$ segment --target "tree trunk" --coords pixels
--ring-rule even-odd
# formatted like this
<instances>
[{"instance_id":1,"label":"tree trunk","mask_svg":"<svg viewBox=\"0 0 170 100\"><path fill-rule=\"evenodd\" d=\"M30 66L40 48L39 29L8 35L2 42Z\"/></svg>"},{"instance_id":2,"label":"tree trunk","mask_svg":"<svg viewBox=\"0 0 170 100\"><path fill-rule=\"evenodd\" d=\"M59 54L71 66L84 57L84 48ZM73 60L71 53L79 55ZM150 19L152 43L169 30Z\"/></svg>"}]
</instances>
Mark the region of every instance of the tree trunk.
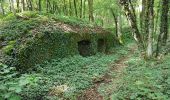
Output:
<instances>
[{"instance_id":1,"label":"tree trunk","mask_svg":"<svg viewBox=\"0 0 170 100\"><path fill-rule=\"evenodd\" d=\"M117 31L119 42L122 44L123 43L122 38L122 31L121 33L122 29L121 31L122 27L120 26L122 26L121 21L122 20L121 17L120 13L117 17Z\"/></svg>"},{"instance_id":2,"label":"tree trunk","mask_svg":"<svg viewBox=\"0 0 170 100\"><path fill-rule=\"evenodd\" d=\"M89 12L89 21L90 21L94 22L93 9L93 0L88 0Z\"/></svg>"},{"instance_id":3,"label":"tree trunk","mask_svg":"<svg viewBox=\"0 0 170 100\"><path fill-rule=\"evenodd\" d=\"M2 0L1 0L1 4L0 7L1 5L2 14L5 15L4 4L3 6L4 1Z\"/></svg>"},{"instance_id":4,"label":"tree trunk","mask_svg":"<svg viewBox=\"0 0 170 100\"><path fill-rule=\"evenodd\" d=\"M154 0L149 0L147 1L148 5L147 3L148 6L149 20L147 23L148 23L148 30L149 28L148 37L147 50L147 57L150 58L152 57L153 51L153 46L152 48L153 44L153 34L154 30L153 32L154 28L154 16L153 18L154 13L153 8L154 4Z\"/></svg>"},{"instance_id":5,"label":"tree trunk","mask_svg":"<svg viewBox=\"0 0 170 100\"><path fill-rule=\"evenodd\" d=\"M77 0L74 0L74 4L75 14L77 18L78 16L77 8L76 1Z\"/></svg>"},{"instance_id":6,"label":"tree trunk","mask_svg":"<svg viewBox=\"0 0 170 100\"><path fill-rule=\"evenodd\" d=\"M169 4L169 0L163 0L162 3L162 11L161 18L160 29L160 33L158 37L157 47L156 56L158 56L160 51L161 46L166 44L168 32L168 18Z\"/></svg>"},{"instance_id":7,"label":"tree trunk","mask_svg":"<svg viewBox=\"0 0 170 100\"><path fill-rule=\"evenodd\" d=\"M142 38L145 40L146 31L147 29L146 28L146 24L144 23L148 22L145 20L149 17L145 15L147 14L146 13L147 7L146 0L142 0L142 10L140 14L140 31L143 36ZM144 36L144 34L145 34L145 35Z\"/></svg>"},{"instance_id":8,"label":"tree trunk","mask_svg":"<svg viewBox=\"0 0 170 100\"><path fill-rule=\"evenodd\" d=\"M17 12L20 12L20 1L18 0L16 0L17 6Z\"/></svg>"},{"instance_id":9,"label":"tree trunk","mask_svg":"<svg viewBox=\"0 0 170 100\"><path fill-rule=\"evenodd\" d=\"M48 14L49 10L49 0L46 0L46 11Z\"/></svg>"},{"instance_id":10,"label":"tree trunk","mask_svg":"<svg viewBox=\"0 0 170 100\"><path fill-rule=\"evenodd\" d=\"M63 5L64 3L63 10L64 14L67 15L67 9L66 2L67 1L63 0Z\"/></svg>"},{"instance_id":11,"label":"tree trunk","mask_svg":"<svg viewBox=\"0 0 170 100\"><path fill-rule=\"evenodd\" d=\"M157 24L161 22L160 21L159 19L160 13L161 1L159 1L159 3L157 7L156 16L155 21L154 32L155 34L159 34L158 29L159 31L159 24Z\"/></svg>"},{"instance_id":12,"label":"tree trunk","mask_svg":"<svg viewBox=\"0 0 170 100\"><path fill-rule=\"evenodd\" d=\"M38 9L40 13L42 11L42 7L41 3L42 5L42 0L39 0L38 3Z\"/></svg>"},{"instance_id":13,"label":"tree trunk","mask_svg":"<svg viewBox=\"0 0 170 100\"><path fill-rule=\"evenodd\" d=\"M118 22L117 17L114 12L112 8L110 9L114 19L115 25L115 29L117 39L118 37Z\"/></svg>"},{"instance_id":14,"label":"tree trunk","mask_svg":"<svg viewBox=\"0 0 170 100\"><path fill-rule=\"evenodd\" d=\"M16 13L14 5L14 0L11 0L11 6L13 14L16 16Z\"/></svg>"},{"instance_id":15,"label":"tree trunk","mask_svg":"<svg viewBox=\"0 0 170 100\"><path fill-rule=\"evenodd\" d=\"M84 0L84 2L83 6L84 4L83 9L84 9L83 14L83 18L85 18L86 8L86 0Z\"/></svg>"},{"instance_id":16,"label":"tree trunk","mask_svg":"<svg viewBox=\"0 0 170 100\"><path fill-rule=\"evenodd\" d=\"M11 13L12 11L12 2L13 1L9 0L9 9Z\"/></svg>"},{"instance_id":17,"label":"tree trunk","mask_svg":"<svg viewBox=\"0 0 170 100\"><path fill-rule=\"evenodd\" d=\"M82 11L83 7L82 9L83 3L83 1L81 0L80 3L80 18L82 18Z\"/></svg>"},{"instance_id":18,"label":"tree trunk","mask_svg":"<svg viewBox=\"0 0 170 100\"><path fill-rule=\"evenodd\" d=\"M72 5L71 0L69 0L69 15L72 16Z\"/></svg>"},{"instance_id":19,"label":"tree trunk","mask_svg":"<svg viewBox=\"0 0 170 100\"><path fill-rule=\"evenodd\" d=\"M25 0L22 0L22 12L25 11Z\"/></svg>"},{"instance_id":20,"label":"tree trunk","mask_svg":"<svg viewBox=\"0 0 170 100\"><path fill-rule=\"evenodd\" d=\"M133 34L134 39L135 39L138 44L138 47L142 49L144 49L143 42L142 38L137 25L136 19L134 17L134 13L136 13L132 11L134 10L129 9L129 7L130 9L129 4L127 0L120 0L120 3L123 7L127 18L131 27Z\"/></svg>"}]
</instances>

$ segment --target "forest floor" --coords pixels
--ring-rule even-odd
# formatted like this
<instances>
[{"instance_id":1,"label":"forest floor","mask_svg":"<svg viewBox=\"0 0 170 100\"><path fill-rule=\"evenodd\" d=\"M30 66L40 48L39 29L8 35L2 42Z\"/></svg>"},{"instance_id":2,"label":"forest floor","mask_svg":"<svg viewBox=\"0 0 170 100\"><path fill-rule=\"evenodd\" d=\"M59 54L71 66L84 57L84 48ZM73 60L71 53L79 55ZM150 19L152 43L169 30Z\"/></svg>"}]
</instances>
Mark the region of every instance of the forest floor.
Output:
<instances>
[{"instance_id":1,"label":"forest floor","mask_svg":"<svg viewBox=\"0 0 170 100\"><path fill-rule=\"evenodd\" d=\"M119 87L119 82L121 82L121 78L122 80L124 73L124 69L125 71L126 67L128 67L127 63L134 54L137 49L137 47L134 43L129 49L129 50L128 54L124 55L118 59L119 60L112 62L114 63L109 64L110 69L109 72L108 72L101 78L97 80L95 80L93 81L94 85L89 89L85 90L79 97L78 95L78 100L107 100L105 99L110 100L112 99L110 97L112 93L116 91ZM102 91L100 91L100 87L101 88L104 87L106 88ZM110 73L114 73L114 75L113 75Z\"/></svg>"}]
</instances>

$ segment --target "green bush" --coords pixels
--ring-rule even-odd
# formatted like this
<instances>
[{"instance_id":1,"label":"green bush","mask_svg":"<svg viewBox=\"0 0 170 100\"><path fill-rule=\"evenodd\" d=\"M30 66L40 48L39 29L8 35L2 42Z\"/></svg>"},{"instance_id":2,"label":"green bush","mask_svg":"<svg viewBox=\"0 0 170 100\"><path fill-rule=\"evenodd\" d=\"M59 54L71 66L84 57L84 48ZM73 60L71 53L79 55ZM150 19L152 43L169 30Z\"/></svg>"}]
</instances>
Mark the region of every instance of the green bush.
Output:
<instances>
[{"instance_id":1,"label":"green bush","mask_svg":"<svg viewBox=\"0 0 170 100\"><path fill-rule=\"evenodd\" d=\"M0 92L1 90L0 95L0 100L21 100L20 92L21 94L23 89L26 86L35 85L35 84L37 80L35 77L28 75L23 75L19 77L16 77L19 75L15 69L14 67L8 67L8 66L1 63L0 64Z\"/></svg>"}]
</instances>

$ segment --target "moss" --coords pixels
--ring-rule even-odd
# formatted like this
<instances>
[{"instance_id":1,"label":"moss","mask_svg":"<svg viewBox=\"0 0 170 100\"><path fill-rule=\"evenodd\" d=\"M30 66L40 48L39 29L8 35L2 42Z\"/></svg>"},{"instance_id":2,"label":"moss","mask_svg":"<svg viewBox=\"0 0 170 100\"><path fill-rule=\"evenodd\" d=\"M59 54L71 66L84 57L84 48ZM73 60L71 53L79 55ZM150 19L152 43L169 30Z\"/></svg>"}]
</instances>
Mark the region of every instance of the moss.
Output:
<instances>
[{"instance_id":1,"label":"moss","mask_svg":"<svg viewBox=\"0 0 170 100\"><path fill-rule=\"evenodd\" d=\"M2 50L5 54L10 55L12 53L14 46L15 45L8 45L4 47L3 46Z\"/></svg>"},{"instance_id":2,"label":"moss","mask_svg":"<svg viewBox=\"0 0 170 100\"><path fill-rule=\"evenodd\" d=\"M14 39L13 41L9 41L8 45L3 47L2 50L5 54L10 55L12 52L16 43L16 41Z\"/></svg>"}]
</instances>

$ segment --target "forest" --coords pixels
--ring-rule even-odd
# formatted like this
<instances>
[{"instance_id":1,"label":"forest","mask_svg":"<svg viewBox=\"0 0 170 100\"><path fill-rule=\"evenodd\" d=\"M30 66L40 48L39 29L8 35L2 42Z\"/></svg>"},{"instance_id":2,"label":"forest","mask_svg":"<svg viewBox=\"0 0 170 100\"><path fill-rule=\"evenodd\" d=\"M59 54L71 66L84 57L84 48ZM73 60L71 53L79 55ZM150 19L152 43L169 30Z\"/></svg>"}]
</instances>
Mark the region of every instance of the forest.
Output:
<instances>
[{"instance_id":1,"label":"forest","mask_svg":"<svg viewBox=\"0 0 170 100\"><path fill-rule=\"evenodd\" d=\"M0 0L0 100L170 100L170 18L170 0Z\"/></svg>"}]
</instances>

